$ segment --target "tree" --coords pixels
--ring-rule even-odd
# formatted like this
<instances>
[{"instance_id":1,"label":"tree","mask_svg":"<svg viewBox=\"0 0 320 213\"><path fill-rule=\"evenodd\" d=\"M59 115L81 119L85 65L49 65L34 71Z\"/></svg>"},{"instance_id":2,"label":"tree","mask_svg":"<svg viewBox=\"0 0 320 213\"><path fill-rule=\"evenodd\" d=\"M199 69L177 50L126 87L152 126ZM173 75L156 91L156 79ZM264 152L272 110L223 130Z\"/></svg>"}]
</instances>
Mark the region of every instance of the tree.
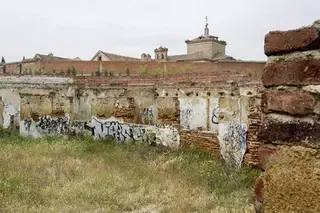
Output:
<instances>
[{"instance_id":1,"label":"tree","mask_svg":"<svg viewBox=\"0 0 320 213\"><path fill-rule=\"evenodd\" d=\"M76 76L77 74L77 72L74 66L72 66L71 71L73 76Z\"/></svg>"},{"instance_id":2,"label":"tree","mask_svg":"<svg viewBox=\"0 0 320 213\"><path fill-rule=\"evenodd\" d=\"M2 63L6 63L4 57L2 55L1 62Z\"/></svg>"}]
</instances>

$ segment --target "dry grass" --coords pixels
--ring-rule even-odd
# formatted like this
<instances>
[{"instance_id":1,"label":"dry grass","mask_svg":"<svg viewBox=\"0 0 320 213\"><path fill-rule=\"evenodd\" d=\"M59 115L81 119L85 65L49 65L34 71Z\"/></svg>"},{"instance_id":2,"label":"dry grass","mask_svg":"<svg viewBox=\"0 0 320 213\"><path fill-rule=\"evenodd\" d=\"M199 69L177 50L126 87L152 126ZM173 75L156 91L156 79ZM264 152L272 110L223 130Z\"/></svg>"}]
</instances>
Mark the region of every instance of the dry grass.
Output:
<instances>
[{"instance_id":1,"label":"dry grass","mask_svg":"<svg viewBox=\"0 0 320 213\"><path fill-rule=\"evenodd\" d=\"M118 145L112 142L93 141L89 139L76 139L48 138L36 140L23 139L18 136L3 136L3 130L0 134L0 212L113 212L216 212L220 213L241 212L254 212L251 202L253 181L257 176L257 172L244 169L232 175L226 175L218 160L212 156L202 152L193 150L184 150L174 151L159 147L150 147L140 143L129 145Z\"/></svg>"}]
</instances>

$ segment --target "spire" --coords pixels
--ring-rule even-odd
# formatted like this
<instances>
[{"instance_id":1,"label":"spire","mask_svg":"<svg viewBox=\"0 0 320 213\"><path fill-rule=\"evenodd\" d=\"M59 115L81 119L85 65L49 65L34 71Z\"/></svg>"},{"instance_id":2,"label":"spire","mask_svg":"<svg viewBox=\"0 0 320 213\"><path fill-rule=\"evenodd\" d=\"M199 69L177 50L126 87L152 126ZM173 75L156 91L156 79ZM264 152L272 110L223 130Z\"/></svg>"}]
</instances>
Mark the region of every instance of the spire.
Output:
<instances>
[{"instance_id":1,"label":"spire","mask_svg":"<svg viewBox=\"0 0 320 213\"><path fill-rule=\"evenodd\" d=\"M209 37L209 33L208 22L208 18L206 15L205 20L206 18L206 23L205 27L204 34L205 37Z\"/></svg>"}]
</instances>

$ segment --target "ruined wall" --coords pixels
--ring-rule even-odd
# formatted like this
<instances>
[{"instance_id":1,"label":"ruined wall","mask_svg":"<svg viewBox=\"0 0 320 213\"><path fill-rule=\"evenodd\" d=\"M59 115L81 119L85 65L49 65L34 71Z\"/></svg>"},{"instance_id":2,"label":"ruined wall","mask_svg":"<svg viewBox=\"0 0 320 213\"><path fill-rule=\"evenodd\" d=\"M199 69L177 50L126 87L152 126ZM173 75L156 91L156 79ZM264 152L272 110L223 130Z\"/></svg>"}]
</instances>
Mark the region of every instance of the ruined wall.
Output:
<instances>
[{"instance_id":1,"label":"ruined wall","mask_svg":"<svg viewBox=\"0 0 320 213\"><path fill-rule=\"evenodd\" d=\"M161 144L173 147L185 146L202 148L218 154L221 147L225 147L222 153L226 160L230 159L240 165L246 148L246 131L249 125L248 114L249 99L258 95L260 83L250 81L244 77L240 82L237 76L229 76L228 82L223 75L214 79L202 78L195 82L191 81L189 76L182 76L178 79L171 79L166 76L160 79L137 77L116 78L100 77L72 77L28 76L0 76L0 96L2 100L0 105L1 115L1 121L4 127L15 125L19 127L22 135L37 137L47 134L90 134L96 137L114 137L121 142L141 139L151 144ZM232 146L233 151L229 152L231 142L236 141ZM15 111L9 110L8 106L12 106ZM232 156L238 151L236 159Z\"/></svg>"},{"instance_id":2,"label":"ruined wall","mask_svg":"<svg viewBox=\"0 0 320 213\"><path fill-rule=\"evenodd\" d=\"M320 166L319 162L320 134L320 119L319 115L320 95L320 20L311 26L289 31L273 31L265 36L265 53L269 58L262 77L262 82L265 87L261 101L261 105L263 113L263 119L259 135L259 139L262 143L257 152L258 157L258 165L265 171L257 181L255 189L256 208L258 212L320 212L319 198L320 194Z\"/></svg>"}]
</instances>

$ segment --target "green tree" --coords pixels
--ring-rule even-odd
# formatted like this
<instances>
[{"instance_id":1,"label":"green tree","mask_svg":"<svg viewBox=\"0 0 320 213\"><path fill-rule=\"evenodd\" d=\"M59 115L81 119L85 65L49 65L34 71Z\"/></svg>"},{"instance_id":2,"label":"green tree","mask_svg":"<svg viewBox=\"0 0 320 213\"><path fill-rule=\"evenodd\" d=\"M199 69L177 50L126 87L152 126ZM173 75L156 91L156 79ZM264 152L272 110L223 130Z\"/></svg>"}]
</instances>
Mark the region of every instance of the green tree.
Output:
<instances>
[{"instance_id":1,"label":"green tree","mask_svg":"<svg viewBox=\"0 0 320 213\"><path fill-rule=\"evenodd\" d=\"M130 71L128 67L127 66L124 70L124 72L128 77L130 75Z\"/></svg>"},{"instance_id":2,"label":"green tree","mask_svg":"<svg viewBox=\"0 0 320 213\"><path fill-rule=\"evenodd\" d=\"M144 75L148 75L149 73L149 69L147 65L142 65L144 66L140 66L140 73Z\"/></svg>"},{"instance_id":3,"label":"green tree","mask_svg":"<svg viewBox=\"0 0 320 213\"><path fill-rule=\"evenodd\" d=\"M71 71L73 76L76 76L77 72L74 66L72 65Z\"/></svg>"},{"instance_id":4,"label":"green tree","mask_svg":"<svg viewBox=\"0 0 320 213\"><path fill-rule=\"evenodd\" d=\"M71 69L69 67L67 70L67 75L70 76L71 74Z\"/></svg>"}]
</instances>

